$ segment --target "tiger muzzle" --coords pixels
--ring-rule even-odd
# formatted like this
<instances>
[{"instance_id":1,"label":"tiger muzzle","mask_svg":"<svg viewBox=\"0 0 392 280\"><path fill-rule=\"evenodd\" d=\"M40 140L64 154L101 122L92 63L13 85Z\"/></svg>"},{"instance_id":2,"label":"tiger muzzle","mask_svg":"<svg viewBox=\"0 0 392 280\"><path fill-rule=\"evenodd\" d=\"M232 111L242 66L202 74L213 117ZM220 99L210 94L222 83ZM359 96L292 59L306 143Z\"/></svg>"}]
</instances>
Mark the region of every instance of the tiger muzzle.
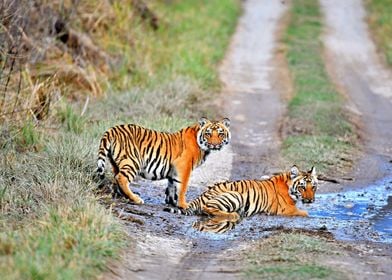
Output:
<instances>
[{"instance_id":1,"label":"tiger muzzle","mask_svg":"<svg viewBox=\"0 0 392 280\"><path fill-rule=\"evenodd\" d=\"M210 150L220 150L222 148L222 144L209 144L208 147Z\"/></svg>"}]
</instances>

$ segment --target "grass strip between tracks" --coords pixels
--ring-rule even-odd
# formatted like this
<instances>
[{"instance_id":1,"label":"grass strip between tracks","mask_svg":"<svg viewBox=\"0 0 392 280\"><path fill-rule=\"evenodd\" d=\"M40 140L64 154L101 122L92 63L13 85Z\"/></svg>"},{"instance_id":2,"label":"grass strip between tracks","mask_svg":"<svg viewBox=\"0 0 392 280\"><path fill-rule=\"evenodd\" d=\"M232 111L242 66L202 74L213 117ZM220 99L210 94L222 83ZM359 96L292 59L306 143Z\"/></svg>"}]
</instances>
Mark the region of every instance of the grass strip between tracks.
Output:
<instances>
[{"instance_id":1,"label":"grass strip between tracks","mask_svg":"<svg viewBox=\"0 0 392 280\"><path fill-rule=\"evenodd\" d=\"M294 93L288 105L288 115L282 129L283 139L283 154L287 161L298 164L303 168L310 168L313 164L322 172L335 171L345 167L350 167L357 137L355 130L344 110L344 98L338 93L327 74L323 57L323 46L321 40L323 28L319 4L317 1L307 0L292 1L290 18L289 23L284 35L284 42L287 47L286 57L293 80L294 88Z\"/></svg>"},{"instance_id":2,"label":"grass strip between tracks","mask_svg":"<svg viewBox=\"0 0 392 280\"><path fill-rule=\"evenodd\" d=\"M338 254L339 250L336 245L332 244L326 238L296 233L280 233L256 243L251 251L247 254L246 267L244 273L247 279L346 279L343 273L325 264L325 259L331 259Z\"/></svg>"},{"instance_id":3,"label":"grass strip between tracks","mask_svg":"<svg viewBox=\"0 0 392 280\"><path fill-rule=\"evenodd\" d=\"M392 0L367 0L366 2L369 13L368 19L369 21L371 30L374 36L378 46L385 56L387 62L392 68Z\"/></svg>"}]
</instances>

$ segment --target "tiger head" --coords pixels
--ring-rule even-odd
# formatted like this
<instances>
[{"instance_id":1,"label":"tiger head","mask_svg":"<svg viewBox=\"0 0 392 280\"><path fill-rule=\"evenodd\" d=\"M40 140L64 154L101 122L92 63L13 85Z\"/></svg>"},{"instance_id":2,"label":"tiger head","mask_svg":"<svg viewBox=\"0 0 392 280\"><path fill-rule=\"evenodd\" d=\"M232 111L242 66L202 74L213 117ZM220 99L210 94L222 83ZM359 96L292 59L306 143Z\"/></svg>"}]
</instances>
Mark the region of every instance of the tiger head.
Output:
<instances>
[{"instance_id":1,"label":"tiger head","mask_svg":"<svg viewBox=\"0 0 392 280\"><path fill-rule=\"evenodd\" d=\"M290 171L290 175L292 182L291 186L289 189L289 194L291 198L295 201L301 199L303 203L310 203L314 202L315 198L315 194L318 186L318 181L316 173L315 167L313 167L307 172L302 172L294 165Z\"/></svg>"},{"instance_id":2,"label":"tiger head","mask_svg":"<svg viewBox=\"0 0 392 280\"><path fill-rule=\"evenodd\" d=\"M206 151L213 150L220 150L224 146L228 144L230 140L231 136L229 128L230 126L230 120L227 118L225 118L220 121L211 121L206 118L201 118L199 121L200 128L197 134L197 140L198 144L202 150Z\"/></svg>"}]
</instances>

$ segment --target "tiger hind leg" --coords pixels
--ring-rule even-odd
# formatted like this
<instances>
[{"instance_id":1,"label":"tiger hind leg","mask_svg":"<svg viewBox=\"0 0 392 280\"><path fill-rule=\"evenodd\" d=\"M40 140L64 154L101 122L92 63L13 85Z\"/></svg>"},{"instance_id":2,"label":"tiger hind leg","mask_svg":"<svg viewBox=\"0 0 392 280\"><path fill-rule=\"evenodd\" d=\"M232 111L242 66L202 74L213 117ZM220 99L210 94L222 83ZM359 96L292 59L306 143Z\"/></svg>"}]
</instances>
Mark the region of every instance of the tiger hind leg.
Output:
<instances>
[{"instance_id":1,"label":"tiger hind leg","mask_svg":"<svg viewBox=\"0 0 392 280\"><path fill-rule=\"evenodd\" d=\"M129 181L127 177L120 171L121 172L116 175L116 179L121 189L121 190L125 195L127 197L134 203L137 204L143 204L144 202L139 196L133 193L129 187Z\"/></svg>"},{"instance_id":2,"label":"tiger hind leg","mask_svg":"<svg viewBox=\"0 0 392 280\"><path fill-rule=\"evenodd\" d=\"M130 167L133 166L132 162L129 160L123 160L119 165L119 171L115 177L116 180L121 190L125 195L127 197L134 203L137 204L143 204L144 202L139 196L132 192L129 186L131 181L135 178L136 174L132 171L135 170Z\"/></svg>"},{"instance_id":3,"label":"tiger hind leg","mask_svg":"<svg viewBox=\"0 0 392 280\"><path fill-rule=\"evenodd\" d=\"M240 215L236 212L227 212L211 206L207 206L207 205L202 207L202 212L206 214L211 216L218 217L221 219L229 221L234 222L238 221L240 219Z\"/></svg>"}]
</instances>

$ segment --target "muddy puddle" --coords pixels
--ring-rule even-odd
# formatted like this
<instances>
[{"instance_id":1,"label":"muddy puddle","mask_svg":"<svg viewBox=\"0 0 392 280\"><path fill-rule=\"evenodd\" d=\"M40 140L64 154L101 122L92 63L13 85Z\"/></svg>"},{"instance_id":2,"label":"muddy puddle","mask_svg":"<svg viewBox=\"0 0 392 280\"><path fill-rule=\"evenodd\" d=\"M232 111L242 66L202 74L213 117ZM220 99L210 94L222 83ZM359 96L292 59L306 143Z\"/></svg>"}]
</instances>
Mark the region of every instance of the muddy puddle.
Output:
<instances>
[{"instance_id":1,"label":"muddy puddle","mask_svg":"<svg viewBox=\"0 0 392 280\"><path fill-rule=\"evenodd\" d=\"M311 204L298 203L298 208L308 211L310 218L296 217L270 216L261 214L246 218L236 223L229 221L220 221L206 217L194 216L186 216L164 212L164 186L153 188L148 184L141 183L138 188L146 204L142 205L133 205L124 200L118 201L115 206L117 214L124 220L129 220L133 226L140 228L143 232L150 231L154 232L159 231L164 235L173 236L184 236L193 240L225 241L250 240L256 240L283 230L300 230L332 233L336 239L348 241L369 241L387 243L392 243L392 175L366 187L338 193L316 193L316 201ZM201 192L196 188L190 188L190 197L195 198Z\"/></svg>"},{"instance_id":2,"label":"muddy puddle","mask_svg":"<svg viewBox=\"0 0 392 280\"><path fill-rule=\"evenodd\" d=\"M329 231L339 240L353 241L358 240L388 243L392 243L392 177L385 179L365 188L339 193L317 194L315 203L304 205L299 203L299 208L309 211L310 218L289 218L278 216L257 215L250 218L244 219L238 223L234 223L229 221L220 221L204 218L194 221L192 225L192 229L188 230L187 235L192 235L216 240L223 239L256 239L270 234L275 231L280 230L295 229L317 231Z\"/></svg>"}]
</instances>

